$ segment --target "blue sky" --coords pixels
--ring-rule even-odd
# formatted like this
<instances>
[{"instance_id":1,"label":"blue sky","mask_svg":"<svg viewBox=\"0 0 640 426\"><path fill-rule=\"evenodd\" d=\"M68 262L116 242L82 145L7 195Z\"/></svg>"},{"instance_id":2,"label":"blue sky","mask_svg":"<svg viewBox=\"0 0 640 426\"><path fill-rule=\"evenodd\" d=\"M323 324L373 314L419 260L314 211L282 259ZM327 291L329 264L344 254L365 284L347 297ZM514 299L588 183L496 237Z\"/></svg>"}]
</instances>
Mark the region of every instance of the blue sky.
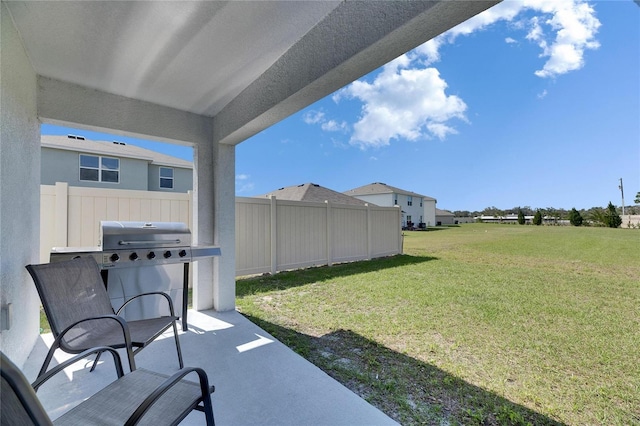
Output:
<instances>
[{"instance_id":1,"label":"blue sky","mask_svg":"<svg viewBox=\"0 0 640 426\"><path fill-rule=\"evenodd\" d=\"M625 205L631 205L640 187L640 7L631 0L586 2L577 0L519 1L507 0L236 146L236 196L256 196L282 187L312 182L337 191L344 191L377 181L438 199L437 208L452 210L481 210L492 205L505 210L516 206L580 208L621 204L619 178L624 181ZM122 140L190 159L188 148L118 137ZM43 134L68 133L69 129L43 125ZM90 139L114 138L85 131L77 131Z\"/></svg>"}]
</instances>

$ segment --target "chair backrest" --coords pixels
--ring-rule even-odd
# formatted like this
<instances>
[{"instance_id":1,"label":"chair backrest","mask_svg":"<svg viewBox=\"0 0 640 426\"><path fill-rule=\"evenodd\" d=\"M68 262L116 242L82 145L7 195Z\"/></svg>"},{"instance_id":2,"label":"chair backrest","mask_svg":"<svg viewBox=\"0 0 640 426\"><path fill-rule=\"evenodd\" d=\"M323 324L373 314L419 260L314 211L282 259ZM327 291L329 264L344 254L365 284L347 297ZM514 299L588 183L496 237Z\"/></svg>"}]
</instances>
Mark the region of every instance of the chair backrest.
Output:
<instances>
[{"instance_id":1,"label":"chair backrest","mask_svg":"<svg viewBox=\"0 0 640 426\"><path fill-rule=\"evenodd\" d=\"M52 423L38 399L35 392L19 369L0 351L0 424L4 426L43 425L52 425Z\"/></svg>"},{"instance_id":2,"label":"chair backrest","mask_svg":"<svg viewBox=\"0 0 640 426\"><path fill-rule=\"evenodd\" d=\"M96 260L89 256L69 260L45 264L30 265L26 267L32 277L37 289L53 334L57 337L66 327L80 320L101 315L113 315L114 311L101 276Z\"/></svg>"}]
</instances>

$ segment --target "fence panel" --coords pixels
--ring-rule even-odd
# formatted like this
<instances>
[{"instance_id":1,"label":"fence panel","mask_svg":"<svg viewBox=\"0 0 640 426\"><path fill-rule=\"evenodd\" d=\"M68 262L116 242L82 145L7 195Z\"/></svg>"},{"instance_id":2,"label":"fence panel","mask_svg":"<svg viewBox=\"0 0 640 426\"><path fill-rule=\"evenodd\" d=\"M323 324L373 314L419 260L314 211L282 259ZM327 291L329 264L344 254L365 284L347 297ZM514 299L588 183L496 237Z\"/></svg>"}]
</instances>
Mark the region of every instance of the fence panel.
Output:
<instances>
[{"instance_id":1,"label":"fence panel","mask_svg":"<svg viewBox=\"0 0 640 426\"><path fill-rule=\"evenodd\" d=\"M236 198L236 221L235 225L236 233L236 275L246 275L271 272L271 241L270 200L243 198Z\"/></svg>"},{"instance_id":2,"label":"fence panel","mask_svg":"<svg viewBox=\"0 0 640 426\"><path fill-rule=\"evenodd\" d=\"M344 262L397 254L401 252L400 209L389 207L357 206L236 197L236 275L248 275ZM72 187L60 183L53 186L41 185L41 262L48 262L51 247L90 247L99 245L99 222L103 220L142 221L168 221L185 223L194 231L192 221L192 197L190 193L175 193Z\"/></svg>"}]
</instances>

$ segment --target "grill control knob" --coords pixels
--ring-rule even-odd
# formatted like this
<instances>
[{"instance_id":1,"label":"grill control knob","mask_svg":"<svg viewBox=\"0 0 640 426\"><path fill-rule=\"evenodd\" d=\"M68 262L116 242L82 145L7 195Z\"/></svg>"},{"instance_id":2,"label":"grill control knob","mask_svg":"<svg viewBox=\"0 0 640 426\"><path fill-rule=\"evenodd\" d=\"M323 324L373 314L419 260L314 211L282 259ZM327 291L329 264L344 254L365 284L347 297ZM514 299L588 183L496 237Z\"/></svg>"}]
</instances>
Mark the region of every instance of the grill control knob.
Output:
<instances>
[{"instance_id":1,"label":"grill control knob","mask_svg":"<svg viewBox=\"0 0 640 426\"><path fill-rule=\"evenodd\" d=\"M185 257L187 253L185 250L180 250L178 254L179 254L180 257Z\"/></svg>"},{"instance_id":2,"label":"grill control knob","mask_svg":"<svg viewBox=\"0 0 640 426\"><path fill-rule=\"evenodd\" d=\"M118 254L117 253L113 253L109 258L111 261L112 262L117 262L120 258Z\"/></svg>"},{"instance_id":3,"label":"grill control knob","mask_svg":"<svg viewBox=\"0 0 640 426\"><path fill-rule=\"evenodd\" d=\"M155 258L156 256L155 252L152 251L147 254L147 258L151 260Z\"/></svg>"},{"instance_id":4,"label":"grill control knob","mask_svg":"<svg viewBox=\"0 0 640 426\"><path fill-rule=\"evenodd\" d=\"M138 255L136 252L134 252L130 254L129 258L132 262L133 261L137 260L139 256Z\"/></svg>"},{"instance_id":5,"label":"grill control knob","mask_svg":"<svg viewBox=\"0 0 640 426\"><path fill-rule=\"evenodd\" d=\"M165 251L163 255L166 258L170 258L172 256L171 251Z\"/></svg>"}]
</instances>

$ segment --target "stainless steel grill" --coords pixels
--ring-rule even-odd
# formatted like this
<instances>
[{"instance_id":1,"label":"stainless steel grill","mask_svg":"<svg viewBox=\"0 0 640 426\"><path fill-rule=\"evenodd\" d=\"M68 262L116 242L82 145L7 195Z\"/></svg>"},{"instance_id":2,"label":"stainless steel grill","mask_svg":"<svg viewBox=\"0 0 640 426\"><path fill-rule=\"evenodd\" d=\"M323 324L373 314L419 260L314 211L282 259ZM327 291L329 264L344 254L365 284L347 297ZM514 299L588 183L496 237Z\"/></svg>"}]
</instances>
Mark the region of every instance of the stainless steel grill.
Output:
<instances>
[{"instance_id":1,"label":"stainless steel grill","mask_svg":"<svg viewBox=\"0 0 640 426\"><path fill-rule=\"evenodd\" d=\"M115 309L119 308L126 299L141 293L152 291L165 291L173 298L176 314L182 316L183 330L187 330L187 305L189 264L194 261L220 255L220 248L215 246L191 246L191 233L186 224L177 222L143 222L101 221L99 245L95 247L53 247L49 261L53 262L78 257L93 256L102 271L102 276ZM138 302L128 305L123 316L128 319L139 319L147 315L158 314L159 307L144 298Z\"/></svg>"}]
</instances>

